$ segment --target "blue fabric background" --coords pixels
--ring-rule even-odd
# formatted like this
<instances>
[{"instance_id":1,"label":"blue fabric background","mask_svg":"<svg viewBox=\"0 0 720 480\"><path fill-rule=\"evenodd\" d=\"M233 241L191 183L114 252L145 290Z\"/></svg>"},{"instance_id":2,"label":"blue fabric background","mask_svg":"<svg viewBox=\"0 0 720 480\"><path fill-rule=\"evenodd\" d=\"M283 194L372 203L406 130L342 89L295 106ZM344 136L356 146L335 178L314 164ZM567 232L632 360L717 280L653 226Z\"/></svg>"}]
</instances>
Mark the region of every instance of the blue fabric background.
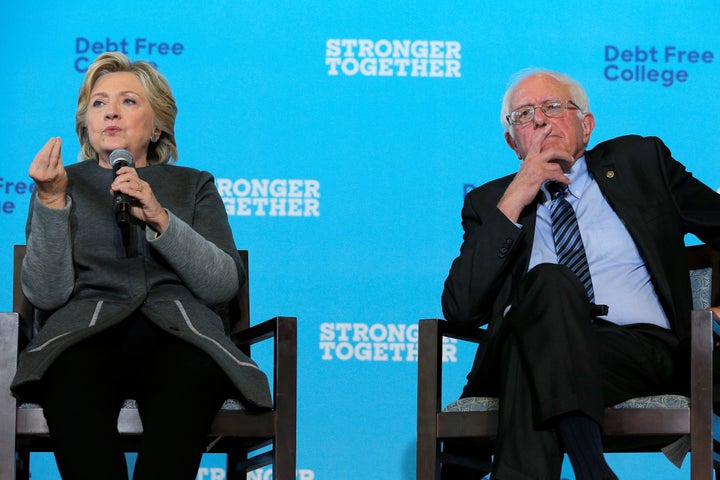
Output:
<instances>
[{"instance_id":1,"label":"blue fabric background","mask_svg":"<svg viewBox=\"0 0 720 480\"><path fill-rule=\"evenodd\" d=\"M105 49L124 49L131 58L154 61L171 82L180 110L176 128L181 164L209 170L227 190L226 203L234 213L245 201L250 214L230 216L238 247L250 249L252 316L255 322L280 314L299 318L298 480L411 480L415 474L416 320L441 316L439 299L444 279L461 242L460 210L466 189L517 169L517 159L504 143L499 118L500 102L510 75L526 66L546 67L566 72L585 84L598 125L590 144L625 133L660 136L687 167L713 188L720 187L716 156L719 150L717 85L720 48L717 1L668 2L611 0L593 5L564 0L543 4L531 2L328 0L250 2L128 1L107 4L78 0L71 3L42 1L14 2L2 7L0 56L5 66L0 82L3 104L0 114L0 271L11 272L11 245L22 242L31 182L26 171L35 154L51 135L64 138L64 162L75 163L78 151L73 114L84 67ZM439 68L460 73L456 76L389 75L331 74L326 45L331 40L368 39L380 56L393 41L438 41L460 46L459 58L437 58ZM609 459L621 478L676 479L681 474L660 455L623 455ZM474 351L448 343L444 401L458 397ZM35 455L33 475L53 479L51 456ZM0 278L0 310L12 310L11 275ZM244 186L265 180L288 190L245 190ZM348 68L363 59L355 49L340 56ZM284 216L257 207L272 202L284 206ZM209 470L198 479L221 479L222 470ZM223 462L207 456L204 468L221 468ZM251 480L270 478L266 468ZM261 362L268 368L269 356L260 351ZM376 56L369 65L382 65Z\"/></svg>"}]
</instances>

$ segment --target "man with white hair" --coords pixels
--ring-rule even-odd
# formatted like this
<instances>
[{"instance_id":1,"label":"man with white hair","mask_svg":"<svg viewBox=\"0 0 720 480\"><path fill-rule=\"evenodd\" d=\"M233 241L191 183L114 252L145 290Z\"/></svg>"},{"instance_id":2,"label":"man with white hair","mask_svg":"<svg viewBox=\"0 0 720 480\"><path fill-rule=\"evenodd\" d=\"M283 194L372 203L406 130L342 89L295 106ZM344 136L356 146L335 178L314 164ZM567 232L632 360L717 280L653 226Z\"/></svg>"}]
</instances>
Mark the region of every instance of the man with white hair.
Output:
<instances>
[{"instance_id":1,"label":"man with white hair","mask_svg":"<svg viewBox=\"0 0 720 480\"><path fill-rule=\"evenodd\" d=\"M467 194L462 212L463 243L446 279L442 296L443 313L449 321L488 327L489 339L479 349L462 396L499 396L500 421L491 476L498 479L559 479L564 452L569 455L577 479L617 479L603 456L601 433L604 407L635 397L683 390L687 371L678 372L680 347L689 335L689 319L692 303L684 253L684 235L689 232L716 248L720 248L720 196L692 176L657 137L623 136L586 149L595 124L584 89L574 80L553 70L524 71L506 92L501 115L507 143L521 161L518 173L486 183ZM451 478L451 469L443 467L444 478ZM481 478L464 473L461 479Z\"/></svg>"}]
</instances>

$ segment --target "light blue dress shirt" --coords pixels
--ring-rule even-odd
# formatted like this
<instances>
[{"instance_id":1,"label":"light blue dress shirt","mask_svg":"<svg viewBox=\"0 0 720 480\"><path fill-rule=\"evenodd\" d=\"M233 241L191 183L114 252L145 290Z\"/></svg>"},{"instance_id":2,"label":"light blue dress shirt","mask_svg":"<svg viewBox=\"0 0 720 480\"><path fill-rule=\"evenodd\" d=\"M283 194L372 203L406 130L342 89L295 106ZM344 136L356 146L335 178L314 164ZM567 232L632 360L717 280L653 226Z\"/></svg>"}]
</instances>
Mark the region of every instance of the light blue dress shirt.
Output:
<instances>
[{"instance_id":1,"label":"light blue dress shirt","mask_svg":"<svg viewBox=\"0 0 720 480\"><path fill-rule=\"evenodd\" d=\"M608 315L599 317L620 325L647 323L670 329L669 322L661 306L645 264L632 238L620 219L606 201L592 175L588 171L584 155L577 160L567 175L571 180L567 199L575 210L588 261L595 294L595 303L609 306ZM557 263L549 208L550 200L537 206L537 218L529 268L541 263ZM546 199L551 198L544 189Z\"/></svg>"}]
</instances>

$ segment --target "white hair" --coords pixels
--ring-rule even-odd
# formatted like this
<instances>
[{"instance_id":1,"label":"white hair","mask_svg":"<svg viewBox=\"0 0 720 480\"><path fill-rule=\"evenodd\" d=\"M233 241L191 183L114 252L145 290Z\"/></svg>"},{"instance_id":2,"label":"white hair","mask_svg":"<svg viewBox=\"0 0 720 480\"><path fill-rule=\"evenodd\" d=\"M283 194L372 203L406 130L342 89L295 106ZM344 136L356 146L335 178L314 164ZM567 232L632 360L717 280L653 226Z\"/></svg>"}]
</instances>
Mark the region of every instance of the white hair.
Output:
<instances>
[{"instance_id":1,"label":"white hair","mask_svg":"<svg viewBox=\"0 0 720 480\"><path fill-rule=\"evenodd\" d=\"M580 83L568 76L559 72L547 69L534 68L530 68L521 71L512 76L510 84L504 95L500 115L500 119L501 123L504 127L505 131L509 131L510 125L506 118L510 113L510 103L520 82L531 76L540 75L550 77L556 80L568 88L571 99L580 109L577 114L581 116L585 113L589 113L589 101L586 92Z\"/></svg>"}]
</instances>

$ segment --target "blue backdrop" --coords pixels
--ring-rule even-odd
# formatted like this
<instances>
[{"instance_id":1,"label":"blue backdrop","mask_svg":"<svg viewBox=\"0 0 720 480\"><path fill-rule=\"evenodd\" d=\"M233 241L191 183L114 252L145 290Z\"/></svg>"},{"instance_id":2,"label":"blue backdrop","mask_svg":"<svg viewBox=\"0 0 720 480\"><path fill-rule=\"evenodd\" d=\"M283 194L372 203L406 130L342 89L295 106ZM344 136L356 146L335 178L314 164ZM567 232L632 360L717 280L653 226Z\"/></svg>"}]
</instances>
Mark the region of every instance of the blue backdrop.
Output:
<instances>
[{"instance_id":1,"label":"blue backdrop","mask_svg":"<svg viewBox=\"0 0 720 480\"><path fill-rule=\"evenodd\" d=\"M660 136L695 175L713 187L720 186L714 155L720 150L717 122L720 39L717 0L674 2L610 0L592 5L572 1L530 2L339 0L194 2L187 0L127 1L108 4L79 0L71 3L43 1L11 2L0 14L0 56L6 68L0 84L5 102L0 112L0 144L5 152L0 167L0 238L0 310L11 310L11 246L22 242L31 184L26 168L49 136L63 136L65 163L75 162L79 150L74 132L74 109L84 69L101 52L114 49L155 63L172 84L180 111L176 127L181 164L212 171L225 201L238 247L250 249L252 317L256 322L279 314L299 318L298 480L413 479L414 473L417 319L441 316L439 301L443 281L461 243L460 210L466 188L517 170L517 159L504 143L499 118L500 101L512 73L529 66L552 68L569 74L585 84L598 124L590 144L627 133ZM636 479L689 478L687 464L681 473L660 455L611 456L610 461L620 476ZM472 360L473 351L450 343L446 365L445 402L457 398ZM198 479L224 479L221 461L208 455ZM55 478L51 456L34 456L35 478ZM271 478L267 468L249 479Z\"/></svg>"}]
</instances>

